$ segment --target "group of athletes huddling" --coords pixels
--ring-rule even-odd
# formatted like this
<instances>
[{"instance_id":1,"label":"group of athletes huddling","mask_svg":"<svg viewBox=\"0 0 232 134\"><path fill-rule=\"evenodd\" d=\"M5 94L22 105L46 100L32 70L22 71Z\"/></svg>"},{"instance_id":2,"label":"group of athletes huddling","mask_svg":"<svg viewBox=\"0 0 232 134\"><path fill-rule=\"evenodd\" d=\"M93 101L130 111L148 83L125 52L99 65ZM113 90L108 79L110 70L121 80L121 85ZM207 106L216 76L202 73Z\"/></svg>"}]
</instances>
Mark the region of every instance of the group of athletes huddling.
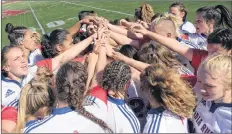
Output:
<instances>
[{"instance_id":1,"label":"group of athletes huddling","mask_svg":"<svg viewBox=\"0 0 232 134\"><path fill-rule=\"evenodd\" d=\"M107 133L188 133L192 132L201 133L231 133L232 125L231 75L232 23L232 14L223 4L212 7L202 7L196 10L195 26L187 20L187 11L182 3L172 3L167 13L155 13L150 4L143 4L135 10L135 20L131 21L127 18L111 21L99 16L93 11L80 11L79 16L79 21L69 29L57 29L48 34L42 35L23 26L15 26L9 22L4 29L8 34L9 44L1 49L2 112L2 132L9 133Z\"/></svg>"}]
</instances>

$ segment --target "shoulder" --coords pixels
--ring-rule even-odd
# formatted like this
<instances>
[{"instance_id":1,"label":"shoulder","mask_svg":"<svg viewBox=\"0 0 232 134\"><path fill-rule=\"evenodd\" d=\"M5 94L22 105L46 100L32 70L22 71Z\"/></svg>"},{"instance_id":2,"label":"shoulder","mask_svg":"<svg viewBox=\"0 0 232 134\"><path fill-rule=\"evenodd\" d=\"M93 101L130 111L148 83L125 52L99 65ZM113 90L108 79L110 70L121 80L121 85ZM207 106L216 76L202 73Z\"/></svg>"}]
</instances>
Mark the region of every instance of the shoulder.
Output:
<instances>
[{"instance_id":1,"label":"shoulder","mask_svg":"<svg viewBox=\"0 0 232 134\"><path fill-rule=\"evenodd\" d=\"M40 120L38 120L30 121L26 123L26 127L24 129L24 133L28 133L33 130L38 128L39 127L43 125L50 120L55 117L55 115L51 115L49 116L48 116Z\"/></svg>"}]
</instances>

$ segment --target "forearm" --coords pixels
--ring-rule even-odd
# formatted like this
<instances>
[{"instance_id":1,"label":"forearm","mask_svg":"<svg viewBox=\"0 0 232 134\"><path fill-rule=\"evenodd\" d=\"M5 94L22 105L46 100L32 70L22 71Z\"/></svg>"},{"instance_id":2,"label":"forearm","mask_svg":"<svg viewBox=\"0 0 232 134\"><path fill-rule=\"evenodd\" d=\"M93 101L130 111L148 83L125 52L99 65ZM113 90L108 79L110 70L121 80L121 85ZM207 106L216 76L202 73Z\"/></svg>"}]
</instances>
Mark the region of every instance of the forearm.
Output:
<instances>
[{"instance_id":1,"label":"forearm","mask_svg":"<svg viewBox=\"0 0 232 134\"><path fill-rule=\"evenodd\" d=\"M131 45L137 48L139 47L139 41L137 40L133 40L124 35L116 33L112 31L110 31L110 37L120 45L130 44Z\"/></svg>"},{"instance_id":2,"label":"forearm","mask_svg":"<svg viewBox=\"0 0 232 134\"><path fill-rule=\"evenodd\" d=\"M182 44L176 40L174 39L163 36L156 33L155 33L148 31L146 35L147 37L148 35L151 39L156 41L164 45L175 52L176 52L181 55L188 59L190 62L192 59L193 53L193 49L191 49L191 48L187 46Z\"/></svg>"},{"instance_id":3,"label":"forearm","mask_svg":"<svg viewBox=\"0 0 232 134\"><path fill-rule=\"evenodd\" d=\"M88 47L93 40L94 35L91 36L84 40L76 44L75 44L70 48L64 52L52 59L52 71L53 71L63 64L71 60L77 56L79 54L86 48Z\"/></svg>"},{"instance_id":4,"label":"forearm","mask_svg":"<svg viewBox=\"0 0 232 134\"><path fill-rule=\"evenodd\" d=\"M94 76L95 69L98 59L98 54L96 60L89 61L91 62L89 63L88 64L87 70L88 74L86 85L86 92L88 92L91 81Z\"/></svg>"},{"instance_id":5,"label":"forearm","mask_svg":"<svg viewBox=\"0 0 232 134\"><path fill-rule=\"evenodd\" d=\"M141 72L145 70L144 69L148 67L149 66L151 65L140 61L138 61L133 59L125 56L123 54L124 57L122 59L125 63L135 68Z\"/></svg>"},{"instance_id":6,"label":"forearm","mask_svg":"<svg viewBox=\"0 0 232 134\"><path fill-rule=\"evenodd\" d=\"M76 33L77 33L81 26L81 21L78 22L70 28L68 30L69 34L73 35L72 36Z\"/></svg>"},{"instance_id":7,"label":"forearm","mask_svg":"<svg viewBox=\"0 0 232 134\"><path fill-rule=\"evenodd\" d=\"M120 34L122 34L126 36L127 35L127 31L129 31L119 26L111 25L113 24L108 23L108 27L110 30Z\"/></svg>"}]
</instances>

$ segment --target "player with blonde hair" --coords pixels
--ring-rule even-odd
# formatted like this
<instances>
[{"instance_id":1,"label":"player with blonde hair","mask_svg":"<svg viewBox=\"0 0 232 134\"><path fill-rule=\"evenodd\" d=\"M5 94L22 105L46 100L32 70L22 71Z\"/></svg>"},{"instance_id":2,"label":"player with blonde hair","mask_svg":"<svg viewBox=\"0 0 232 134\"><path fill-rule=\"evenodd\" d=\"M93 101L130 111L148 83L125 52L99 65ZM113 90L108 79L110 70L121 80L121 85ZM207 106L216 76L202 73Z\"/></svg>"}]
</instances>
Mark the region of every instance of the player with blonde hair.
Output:
<instances>
[{"instance_id":1,"label":"player with blonde hair","mask_svg":"<svg viewBox=\"0 0 232 134\"><path fill-rule=\"evenodd\" d=\"M167 133L171 132L178 133L187 133L188 129L187 118L191 118L193 114L193 110L195 107L195 97L189 85L184 82L176 71L158 64L156 65L147 67L141 75L140 77L141 83L141 87L144 92L146 92L148 98L152 109L148 111L147 122L143 131L143 133Z\"/></svg>"},{"instance_id":2,"label":"player with blonde hair","mask_svg":"<svg viewBox=\"0 0 232 134\"><path fill-rule=\"evenodd\" d=\"M197 76L197 83L195 86L195 90L198 97L198 104L195 111L193 118L194 132L201 133L231 133L232 128L231 126L232 122L231 109L232 111L231 90L232 86L231 79L231 56L224 55L220 54L214 54L207 57L200 65Z\"/></svg>"}]
</instances>

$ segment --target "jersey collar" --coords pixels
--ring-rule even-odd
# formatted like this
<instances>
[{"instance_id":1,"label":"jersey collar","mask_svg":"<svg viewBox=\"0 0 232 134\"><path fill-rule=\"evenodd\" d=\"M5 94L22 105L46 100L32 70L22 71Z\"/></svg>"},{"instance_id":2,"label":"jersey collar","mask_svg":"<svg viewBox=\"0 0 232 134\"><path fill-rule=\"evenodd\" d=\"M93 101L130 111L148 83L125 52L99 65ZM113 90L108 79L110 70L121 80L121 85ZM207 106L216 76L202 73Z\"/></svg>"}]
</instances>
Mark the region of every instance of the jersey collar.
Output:
<instances>
[{"instance_id":1,"label":"jersey collar","mask_svg":"<svg viewBox=\"0 0 232 134\"><path fill-rule=\"evenodd\" d=\"M122 99L117 99L110 96L108 96L108 100L113 103L119 105L125 104L125 101Z\"/></svg>"},{"instance_id":2,"label":"jersey collar","mask_svg":"<svg viewBox=\"0 0 232 134\"><path fill-rule=\"evenodd\" d=\"M54 115L58 115L65 114L69 112L74 111L71 107L64 107L62 108L54 108L52 114Z\"/></svg>"},{"instance_id":3,"label":"jersey collar","mask_svg":"<svg viewBox=\"0 0 232 134\"><path fill-rule=\"evenodd\" d=\"M222 107L232 107L232 103L218 103L212 102L212 104L210 108L210 112L213 113L215 112L217 108Z\"/></svg>"},{"instance_id":4,"label":"jersey collar","mask_svg":"<svg viewBox=\"0 0 232 134\"><path fill-rule=\"evenodd\" d=\"M154 108L150 109L148 112L148 114L158 114L163 112L164 110L165 112L165 108L161 106L162 107Z\"/></svg>"},{"instance_id":5,"label":"jersey collar","mask_svg":"<svg viewBox=\"0 0 232 134\"><path fill-rule=\"evenodd\" d=\"M3 74L1 74L1 77L2 81L11 83L15 83L17 85L21 88L22 87L22 83L17 82L19 81L14 80L10 80L3 76Z\"/></svg>"}]
</instances>

